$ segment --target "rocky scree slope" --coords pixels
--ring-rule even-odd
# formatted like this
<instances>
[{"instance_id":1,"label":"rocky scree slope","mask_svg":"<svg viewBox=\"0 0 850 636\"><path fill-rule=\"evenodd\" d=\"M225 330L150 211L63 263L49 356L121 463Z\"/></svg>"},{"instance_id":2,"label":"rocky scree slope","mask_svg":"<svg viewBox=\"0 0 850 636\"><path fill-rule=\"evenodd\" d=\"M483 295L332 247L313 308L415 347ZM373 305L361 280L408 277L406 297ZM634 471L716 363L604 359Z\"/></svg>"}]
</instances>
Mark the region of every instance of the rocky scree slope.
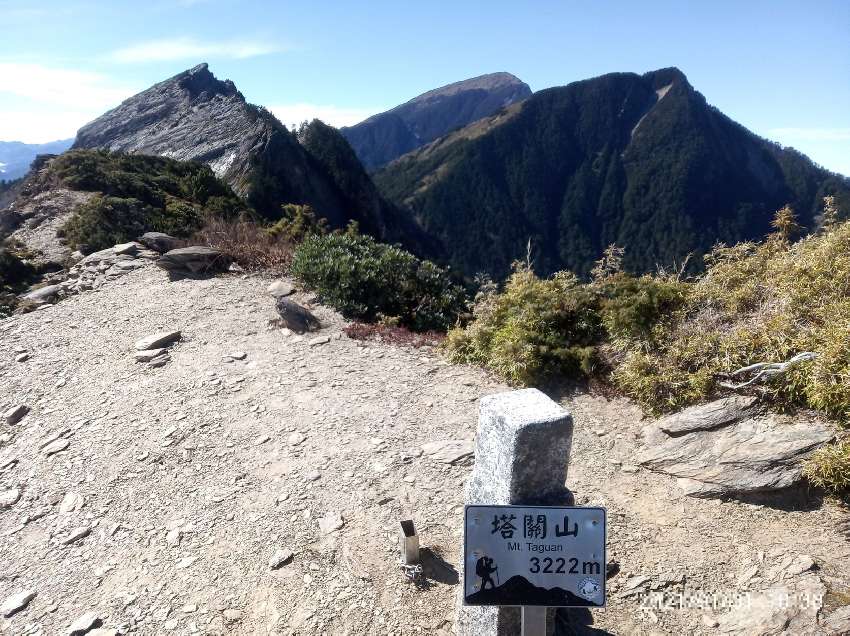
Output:
<instances>
[{"instance_id":1,"label":"rocky scree slope","mask_svg":"<svg viewBox=\"0 0 850 636\"><path fill-rule=\"evenodd\" d=\"M501 72L472 78L429 91L387 111L374 116L354 126L342 128L341 132L351 144L364 166L370 170L379 168L400 156L468 124L493 114L501 109L525 99L532 94L528 85L509 73Z\"/></svg>"},{"instance_id":2,"label":"rocky scree slope","mask_svg":"<svg viewBox=\"0 0 850 636\"><path fill-rule=\"evenodd\" d=\"M114 151L162 156L206 163L259 213L271 220L279 218L281 205L285 203L309 204L334 227L343 227L351 220L357 221L363 231L385 240L415 243L416 227L399 211L382 200L370 182L341 182L327 170L327 159L314 157L270 112L247 102L231 81L219 81L209 70L207 64L200 64L133 96L78 131L74 148L102 148ZM340 136L336 130L328 127L321 132L326 136Z\"/></svg>"},{"instance_id":3,"label":"rocky scree slope","mask_svg":"<svg viewBox=\"0 0 850 636\"><path fill-rule=\"evenodd\" d=\"M626 248L624 265L632 272L654 271L658 265L681 264L692 251L694 270L700 266L700 257L719 241L729 245L766 236L775 211L790 202L801 224L812 230L824 195L835 194L840 209L850 210L850 179L823 170L798 153L761 139L710 106L677 68L643 74L616 73L537 92L522 103L401 157L374 175L377 185L388 198L409 209L425 230L444 242L451 263L467 272L486 271L501 279L514 260L524 258L529 238L533 243L535 264L540 274L566 269L585 276L606 247L613 243Z\"/></svg>"},{"instance_id":4,"label":"rocky scree slope","mask_svg":"<svg viewBox=\"0 0 850 636\"><path fill-rule=\"evenodd\" d=\"M79 633L289 634L452 634L462 536L463 485L469 474L479 397L508 389L479 369L445 364L430 348L412 349L347 339L337 313L312 304L324 328L305 337L267 326L277 316L270 292L290 291L291 281L275 282L253 275L170 282L142 251L119 245L90 266L133 264L120 276L106 276L97 294L85 289L39 311L0 320L0 514L0 545L6 558L0 576L0 630L11 633ZM566 633L669 634L844 634L850 627L848 562L850 543L839 531L849 515L837 505L797 505L683 497L675 477L643 470L634 463L658 430L682 429L683 421L646 422L632 402L578 392L559 396L576 420L568 483L579 504L607 506L611 570L609 607L593 614L593 627L580 612ZM399 570L399 520L414 518L424 549L424 580L410 584ZM161 366L138 356L140 341L169 348ZM717 424L714 411L698 418L700 430ZM311 306L311 296L296 292L294 301ZM681 610L665 604L688 598ZM737 610L722 599L748 603Z\"/></svg>"}]
</instances>

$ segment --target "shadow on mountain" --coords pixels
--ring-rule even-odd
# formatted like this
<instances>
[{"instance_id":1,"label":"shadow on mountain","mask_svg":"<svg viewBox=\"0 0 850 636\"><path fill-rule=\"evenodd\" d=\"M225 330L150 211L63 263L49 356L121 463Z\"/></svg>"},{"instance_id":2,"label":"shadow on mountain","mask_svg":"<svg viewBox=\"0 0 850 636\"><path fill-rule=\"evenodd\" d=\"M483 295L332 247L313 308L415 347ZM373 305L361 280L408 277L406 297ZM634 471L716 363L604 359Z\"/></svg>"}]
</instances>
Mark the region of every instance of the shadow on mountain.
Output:
<instances>
[{"instance_id":1,"label":"shadow on mountain","mask_svg":"<svg viewBox=\"0 0 850 636\"><path fill-rule=\"evenodd\" d=\"M563 606L597 607L597 604L582 598L568 591L558 588L547 589L536 586L521 576L516 575L498 587L491 589L481 590L466 597L466 602L470 605L522 605L530 596L539 600L537 604L550 607Z\"/></svg>"}]
</instances>

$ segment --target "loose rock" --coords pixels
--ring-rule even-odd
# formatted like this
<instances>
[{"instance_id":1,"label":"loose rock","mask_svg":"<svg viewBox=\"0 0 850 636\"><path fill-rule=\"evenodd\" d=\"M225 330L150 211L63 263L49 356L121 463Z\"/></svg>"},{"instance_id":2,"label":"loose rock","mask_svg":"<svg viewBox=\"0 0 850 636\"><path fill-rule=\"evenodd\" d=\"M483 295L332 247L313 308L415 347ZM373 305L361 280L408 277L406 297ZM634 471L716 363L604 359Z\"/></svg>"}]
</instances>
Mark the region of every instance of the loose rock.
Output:
<instances>
[{"instance_id":1,"label":"loose rock","mask_svg":"<svg viewBox=\"0 0 850 636\"><path fill-rule=\"evenodd\" d=\"M273 570L278 569L293 558L293 553L291 550L284 549L276 551L269 561L269 567Z\"/></svg>"},{"instance_id":2,"label":"loose rock","mask_svg":"<svg viewBox=\"0 0 850 636\"><path fill-rule=\"evenodd\" d=\"M0 491L0 509L8 508L10 507L19 501L21 494L20 490L16 488L12 488L4 491Z\"/></svg>"},{"instance_id":3,"label":"loose rock","mask_svg":"<svg viewBox=\"0 0 850 636\"><path fill-rule=\"evenodd\" d=\"M18 423L29 411L29 407L22 405L13 406L4 413L3 417L5 420L6 424L11 425Z\"/></svg>"},{"instance_id":4,"label":"loose rock","mask_svg":"<svg viewBox=\"0 0 850 636\"><path fill-rule=\"evenodd\" d=\"M181 339L181 332L178 330L170 330L157 333L147 336L137 341L134 346L137 351L147 351L163 347Z\"/></svg>"},{"instance_id":5,"label":"loose rock","mask_svg":"<svg viewBox=\"0 0 850 636\"><path fill-rule=\"evenodd\" d=\"M6 598L0 607L0 614L7 618L20 611L26 607L29 603L37 594L35 590L24 590Z\"/></svg>"},{"instance_id":6,"label":"loose rock","mask_svg":"<svg viewBox=\"0 0 850 636\"><path fill-rule=\"evenodd\" d=\"M323 518L319 520L319 526L322 534L328 534L340 529L344 526L344 521L341 515L335 511L329 511Z\"/></svg>"},{"instance_id":7,"label":"loose rock","mask_svg":"<svg viewBox=\"0 0 850 636\"><path fill-rule=\"evenodd\" d=\"M88 633L93 629L100 626L102 621L96 613L91 612L82 615L73 622L69 627L69 636L81 636Z\"/></svg>"},{"instance_id":8,"label":"loose rock","mask_svg":"<svg viewBox=\"0 0 850 636\"><path fill-rule=\"evenodd\" d=\"M273 281L267 288L268 293L275 298L285 297L290 295L295 291L292 285L284 281Z\"/></svg>"}]
</instances>

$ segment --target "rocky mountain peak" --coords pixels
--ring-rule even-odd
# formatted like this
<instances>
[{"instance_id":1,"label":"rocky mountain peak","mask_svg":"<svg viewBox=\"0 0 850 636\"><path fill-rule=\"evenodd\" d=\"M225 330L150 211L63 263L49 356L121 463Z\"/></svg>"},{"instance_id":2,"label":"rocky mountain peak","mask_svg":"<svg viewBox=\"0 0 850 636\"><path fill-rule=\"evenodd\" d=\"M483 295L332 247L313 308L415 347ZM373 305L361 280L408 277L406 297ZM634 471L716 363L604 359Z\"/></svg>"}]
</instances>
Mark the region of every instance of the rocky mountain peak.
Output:
<instances>
[{"instance_id":1,"label":"rocky mountain peak","mask_svg":"<svg viewBox=\"0 0 850 636\"><path fill-rule=\"evenodd\" d=\"M531 89L514 75L504 72L497 72L457 82L426 92L390 110L372 117L354 126L342 129L343 133L356 152L360 160L367 168L376 169L413 150L442 137L452 131L489 116L510 105L523 100L531 95Z\"/></svg>"},{"instance_id":2,"label":"rocky mountain peak","mask_svg":"<svg viewBox=\"0 0 850 636\"><path fill-rule=\"evenodd\" d=\"M207 63L202 63L159 84L166 84L173 82L190 95L195 96L206 94L215 95L237 95L244 99L231 80L218 80L209 69Z\"/></svg>"},{"instance_id":3,"label":"rocky mountain peak","mask_svg":"<svg viewBox=\"0 0 850 636\"><path fill-rule=\"evenodd\" d=\"M436 98L444 98L468 91L497 91L514 89L522 99L530 94L530 88L517 77L507 72L496 72L475 77L446 85L442 87L428 91L414 98L405 104L397 107L393 110L403 109L405 105L427 102Z\"/></svg>"}]
</instances>

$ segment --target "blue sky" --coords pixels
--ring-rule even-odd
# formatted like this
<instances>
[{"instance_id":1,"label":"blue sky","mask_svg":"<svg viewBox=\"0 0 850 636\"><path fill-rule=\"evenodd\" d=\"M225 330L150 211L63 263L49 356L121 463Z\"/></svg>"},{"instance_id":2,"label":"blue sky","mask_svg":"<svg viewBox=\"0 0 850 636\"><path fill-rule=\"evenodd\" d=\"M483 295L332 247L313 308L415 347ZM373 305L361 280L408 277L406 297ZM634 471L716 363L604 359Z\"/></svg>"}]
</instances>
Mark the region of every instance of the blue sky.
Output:
<instances>
[{"instance_id":1,"label":"blue sky","mask_svg":"<svg viewBox=\"0 0 850 636\"><path fill-rule=\"evenodd\" d=\"M678 65L709 102L760 135L796 147L827 168L850 175L850 2L845 0L757 1L745 0L609 2L605 0L520 2L485 1L369 2L257 2L250 0L44 1L0 0L0 140L44 141L73 135L78 127L135 92L205 60L218 77L232 79L249 101L268 106L287 123L316 115L335 125L351 124L434 87L487 72L511 71L536 90L614 71L643 71Z\"/></svg>"}]
</instances>

